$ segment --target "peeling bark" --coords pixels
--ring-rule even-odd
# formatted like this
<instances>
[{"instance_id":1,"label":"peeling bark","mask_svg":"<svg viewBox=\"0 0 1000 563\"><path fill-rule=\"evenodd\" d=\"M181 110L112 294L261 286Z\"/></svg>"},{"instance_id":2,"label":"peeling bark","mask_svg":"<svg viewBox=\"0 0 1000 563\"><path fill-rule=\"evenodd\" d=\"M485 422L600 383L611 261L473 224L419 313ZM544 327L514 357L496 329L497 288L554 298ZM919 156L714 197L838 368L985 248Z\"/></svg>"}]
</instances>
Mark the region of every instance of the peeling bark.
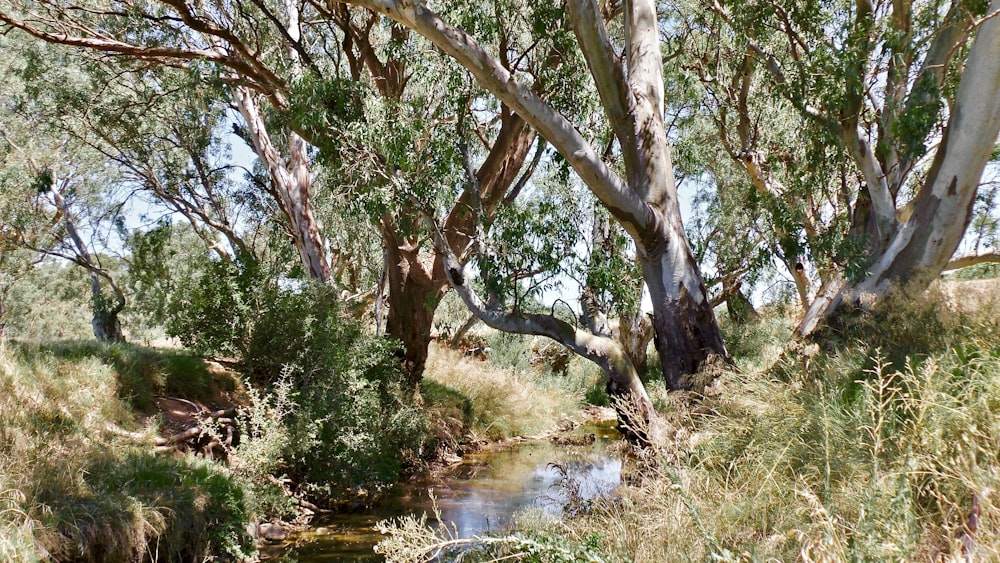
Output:
<instances>
[{"instance_id":1,"label":"peeling bark","mask_svg":"<svg viewBox=\"0 0 1000 563\"><path fill-rule=\"evenodd\" d=\"M289 157L287 165L273 144L253 95L248 89L238 87L233 90L237 107L244 119L255 151L268 172L277 202L289 222L290 231L304 269L311 279L324 283L332 282L332 269L320 228L313 212L311 200L311 174L309 168L306 142L296 133L289 133Z\"/></svg>"}]
</instances>

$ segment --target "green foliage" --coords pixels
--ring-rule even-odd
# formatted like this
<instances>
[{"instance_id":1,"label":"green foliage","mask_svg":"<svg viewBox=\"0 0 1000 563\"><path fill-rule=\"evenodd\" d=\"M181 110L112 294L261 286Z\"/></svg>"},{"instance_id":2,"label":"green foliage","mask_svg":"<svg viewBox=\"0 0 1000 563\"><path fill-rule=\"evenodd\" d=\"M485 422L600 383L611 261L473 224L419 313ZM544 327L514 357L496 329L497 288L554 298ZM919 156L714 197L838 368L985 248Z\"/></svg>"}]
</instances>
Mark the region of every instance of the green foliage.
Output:
<instances>
[{"instance_id":1,"label":"green foliage","mask_svg":"<svg viewBox=\"0 0 1000 563\"><path fill-rule=\"evenodd\" d=\"M292 393L289 398L296 406L285 420L290 435L283 451L287 473L312 496L330 502L349 494L374 495L395 481L407 456L418 449L423 435L423 420L418 410L410 405L399 368L395 344L384 339L372 338L339 311L337 295L329 288L315 287L299 292L284 292L272 303L255 325L245 361L253 374L271 374L272 381L281 373L290 378Z\"/></svg>"},{"instance_id":2,"label":"green foliage","mask_svg":"<svg viewBox=\"0 0 1000 563\"><path fill-rule=\"evenodd\" d=\"M272 395L258 397L253 411L277 412L268 418L256 413L258 427L249 429L249 435L257 444L253 459L259 460L271 456L283 462L272 469L275 477L285 475L310 496L324 503L334 503L350 496L371 497L394 482L408 456L420 448L424 422L418 410L411 405L400 372L395 343L369 335L342 311L339 297L332 288L307 284L283 288L259 268L209 260L201 278L195 281L184 302L171 305L170 331L200 353L230 354L240 362L253 383L264 386Z\"/></svg>"},{"instance_id":3,"label":"green foliage","mask_svg":"<svg viewBox=\"0 0 1000 563\"><path fill-rule=\"evenodd\" d=\"M489 240L484 242L482 252L474 258L487 292L516 309L526 309L544 292L556 287L556 274L570 270L575 253L574 248L580 238L580 226L582 219L580 199L566 186L552 186L549 190L517 203L500 207L490 227Z\"/></svg>"},{"instance_id":4,"label":"green foliage","mask_svg":"<svg viewBox=\"0 0 1000 563\"><path fill-rule=\"evenodd\" d=\"M144 439L134 443L132 435L152 436L152 429L138 427L133 414L118 396L118 383L122 378L113 367L90 354L61 353L28 346L12 349L0 342L0 507L0 559L22 561L47 559L83 561L131 561L159 558L166 560L201 560L212 555L241 559L253 553L252 541L245 531L248 516L242 488L222 465L189 457L155 456Z\"/></svg>"},{"instance_id":5,"label":"green foliage","mask_svg":"<svg viewBox=\"0 0 1000 563\"><path fill-rule=\"evenodd\" d=\"M179 281L177 290L171 295L168 307L167 330L170 335L179 338L184 345L199 354L242 358L246 357L253 334L253 325L262 315L269 300L277 295L276 283L267 277L257 264L250 262L245 264L199 257L195 259L194 274L189 279Z\"/></svg>"},{"instance_id":6,"label":"green foliage","mask_svg":"<svg viewBox=\"0 0 1000 563\"><path fill-rule=\"evenodd\" d=\"M893 125L894 133L898 136L902 154L907 158L915 160L927 153L926 141L929 134L939 122L944 104L938 86L930 74L924 74L915 83L910 94L911 99L916 100L907 111L901 113Z\"/></svg>"}]
</instances>

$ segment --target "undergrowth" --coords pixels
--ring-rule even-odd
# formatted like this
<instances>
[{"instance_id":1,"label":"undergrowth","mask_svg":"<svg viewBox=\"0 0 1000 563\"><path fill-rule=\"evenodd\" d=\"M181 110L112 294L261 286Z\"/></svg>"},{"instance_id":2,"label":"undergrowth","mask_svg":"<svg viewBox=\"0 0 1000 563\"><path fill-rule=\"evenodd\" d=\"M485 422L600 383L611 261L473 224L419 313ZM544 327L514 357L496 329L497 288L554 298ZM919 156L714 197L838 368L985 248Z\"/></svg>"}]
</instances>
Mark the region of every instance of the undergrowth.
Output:
<instances>
[{"instance_id":1,"label":"undergrowth","mask_svg":"<svg viewBox=\"0 0 1000 563\"><path fill-rule=\"evenodd\" d=\"M391 538L382 546L392 560L439 549L466 554L468 560L493 560L509 557L511 548L527 561L687 561L691 560L752 561L1000 560L1000 322L994 308L961 313L944 307L934 292L918 299L895 295L873 310L845 316L842 323L816 343L783 347L774 342L791 332L791 320L771 317L743 327L727 327L729 346L740 369L727 371L694 406L671 400L665 405L685 412L663 413L678 426L672 443L627 461L629 485L555 526L524 520L507 534L485 541L458 542L439 531L412 521L384 524ZM515 547L524 538L546 538L553 548L535 552Z\"/></svg>"},{"instance_id":2,"label":"undergrowth","mask_svg":"<svg viewBox=\"0 0 1000 563\"><path fill-rule=\"evenodd\" d=\"M236 392L239 386L237 380L223 369L212 374L204 360L183 350L146 347L124 342L113 343L81 340L66 340L40 343L26 342L12 342L8 344L20 352L22 359L36 356L49 357L63 361L72 362L94 360L110 366L117 385L117 395L133 409L148 415L156 411L154 400L157 395L169 395L210 403L223 394Z\"/></svg>"},{"instance_id":3,"label":"undergrowth","mask_svg":"<svg viewBox=\"0 0 1000 563\"><path fill-rule=\"evenodd\" d=\"M67 355L54 351L15 349L0 341L0 561L66 560L85 561L198 560L217 554L240 560L253 552L252 541L244 529L249 517L244 504L244 493L224 466L194 457L155 456L148 444L138 444L124 433L152 435L153 428L138 426L119 390L121 375L109 364L91 354Z\"/></svg>"}]
</instances>

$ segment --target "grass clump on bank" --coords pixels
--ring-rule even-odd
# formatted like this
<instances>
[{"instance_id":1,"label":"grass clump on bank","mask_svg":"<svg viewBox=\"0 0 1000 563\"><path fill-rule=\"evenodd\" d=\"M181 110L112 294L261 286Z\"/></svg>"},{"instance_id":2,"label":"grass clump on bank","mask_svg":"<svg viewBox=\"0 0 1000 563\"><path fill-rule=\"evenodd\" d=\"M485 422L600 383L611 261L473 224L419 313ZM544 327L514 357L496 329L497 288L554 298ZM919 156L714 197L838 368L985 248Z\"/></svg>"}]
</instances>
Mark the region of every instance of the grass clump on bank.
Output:
<instances>
[{"instance_id":1,"label":"grass clump on bank","mask_svg":"<svg viewBox=\"0 0 1000 563\"><path fill-rule=\"evenodd\" d=\"M481 439L490 440L532 435L551 429L562 419L576 412L582 403L583 395L582 383L573 377L556 376L531 367L526 361L512 364L496 363L492 360L483 361L463 356L461 352L432 343L421 388L423 397L432 416L460 421L472 435ZM518 341L504 343L504 356L519 358L527 355L527 347Z\"/></svg>"},{"instance_id":2,"label":"grass clump on bank","mask_svg":"<svg viewBox=\"0 0 1000 563\"><path fill-rule=\"evenodd\" d=\"M69 340L37 343L29 342L12 342L8 344L17 349L21 357L48 356L66 362L87 361L96 361L111 367L117 383L117 395L134 410L149 415L156 411L154 400L157 395L169 395L207 403L215 402L223 396L238 393L240 385L236 378L224 369L211 370L208 364L201 358L183 350L154 348L121 342L103 342L79 340Z\"/></svg>"},{"instance_id":3,"label":"grass clump on bank","mask_svg":"<svg viewBox=\"0 0 1000 563\"><path fill-rule=\"evenodd\" d=\"M0 560L26 561L47 559L80 561L199 560L213 554L239 559L252 553L252 541L244 529L247 522L243 492L224 466L191 457L162 457L153 455L148 445L139 445L121 436L120 430L150 434L153 429L138 427L127 405L119 396L119 376L112 367L93 357L66 358L50 352L16 350L0 341Z\"/></svg>"},{"instance_id":4,"label":"grass clump on bank","mask_svg":"<svg viewBox=\"0 0 1000 563\"><path fill-rule=\"evenodd\" d=\"M678 411L664 414L679 425L672 445L651 453L615 495L567 518L558 528L525 520L508 538L535 534L567 536L577 549L584 540L604 559L613 561L762 560L1000 560L1000 322L995 308L963 313L943 307L937 295L918 300L893 298L874 310L849 317L817 343L784 350L769 345L775 335L791 332L791 323L772 319L730 331L730 342L742 371L727 371L699 401L666 403ZM427 546L447 539L433 533L414 541Z\"/></svg>"}]
</instances>

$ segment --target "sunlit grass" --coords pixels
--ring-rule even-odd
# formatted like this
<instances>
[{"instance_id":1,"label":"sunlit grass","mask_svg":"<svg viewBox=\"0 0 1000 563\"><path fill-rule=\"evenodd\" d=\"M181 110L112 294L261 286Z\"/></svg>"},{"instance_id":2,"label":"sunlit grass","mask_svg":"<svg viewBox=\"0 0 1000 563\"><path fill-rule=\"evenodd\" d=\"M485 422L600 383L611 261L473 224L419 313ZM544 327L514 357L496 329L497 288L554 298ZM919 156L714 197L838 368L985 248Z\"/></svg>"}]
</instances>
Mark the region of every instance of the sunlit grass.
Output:
<instances>
[{"instance_id":1,"label":"sunlit grass","mask_svg":"<svg viewBox=\"0 0 1000 563\"><path fill-rule=\"evenodd\" d=\"M562 418L577 411L583 400L583 388L575 379L548 374L530 367L498 366L492 362L465 357L461 353L435 344L431 346L422 388L429 408L447 408L453 417L463 420L472 433L484 439L493 439L530 435L550 429Z\"/></svg>"},{"instance_id":2,"label":"sunlit grass","mask_svg":"<svg viewBox=\"0 0 1000 563\"><path fill-rule=\"evenodd\" d=\"M112 366L91 355L72 356L35 348L14 350L8 343L0 343L0 561L68 560L81 561L131 561L149 558L200 559L214 553L244 554L251 550L245 531L241 489L235 485L223 466L191 457L156 456L152 452L152 441L136 440L136 436L152 436L153 428L137 421L120 394L121 375Z\"/></svg>"}]
</instances>

